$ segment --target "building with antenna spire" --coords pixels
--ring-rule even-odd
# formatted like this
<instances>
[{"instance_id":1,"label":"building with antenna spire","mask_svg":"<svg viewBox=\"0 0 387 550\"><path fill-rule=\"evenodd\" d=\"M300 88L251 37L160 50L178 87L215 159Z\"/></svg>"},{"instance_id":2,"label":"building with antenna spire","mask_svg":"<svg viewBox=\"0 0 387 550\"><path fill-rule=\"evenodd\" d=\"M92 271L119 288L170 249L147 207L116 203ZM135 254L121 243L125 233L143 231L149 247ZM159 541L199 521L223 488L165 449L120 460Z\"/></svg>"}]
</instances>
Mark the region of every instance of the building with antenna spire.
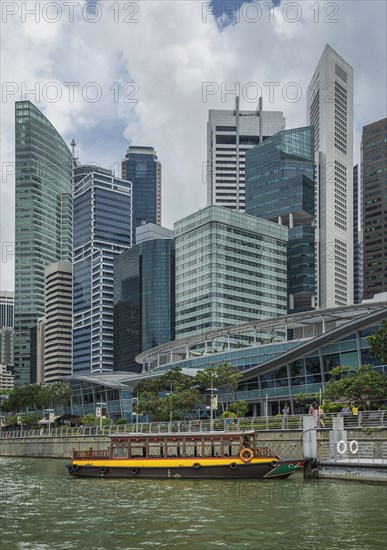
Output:
<instances>
[{"instance_id":1,"label":"building with antenna spire","mask_svg":"<svg viewBox=\"0 0 387 550\"><path fill-rule=\"evenodd\" d=\"M264 111L262 97L259 101L258 108L254 111L240 110L239 96L237 97L234 110L210 110L207 126L207 167L206 171L207 189L207 205L217 205L241 212L245 212L245 156L247 151L286 127L286 120L281 111Z\"/></svg>"}]
</instances>

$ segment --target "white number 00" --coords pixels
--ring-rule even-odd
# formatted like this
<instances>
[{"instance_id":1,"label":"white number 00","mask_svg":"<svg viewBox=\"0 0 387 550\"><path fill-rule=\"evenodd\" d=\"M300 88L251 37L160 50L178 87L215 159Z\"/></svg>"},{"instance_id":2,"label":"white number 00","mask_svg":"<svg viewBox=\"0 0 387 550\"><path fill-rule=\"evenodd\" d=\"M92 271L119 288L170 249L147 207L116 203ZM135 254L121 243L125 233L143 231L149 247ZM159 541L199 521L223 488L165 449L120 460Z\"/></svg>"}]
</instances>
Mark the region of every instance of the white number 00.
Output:
<instances>
[{"instance_id":1,"label":"white number 00","mask_svg":"<svg viewBox=\"0 0 387 550\"><path fill-rule=\"evenodd\" d=\"M340 454L344 454L347 452L348 446L346 442L342 440L337 443L337 452ZM349 449L352 455L353 454L357 454L358 450L358 443L356 440L352 440L349 444Z\"/></svg>"}]
</instances>

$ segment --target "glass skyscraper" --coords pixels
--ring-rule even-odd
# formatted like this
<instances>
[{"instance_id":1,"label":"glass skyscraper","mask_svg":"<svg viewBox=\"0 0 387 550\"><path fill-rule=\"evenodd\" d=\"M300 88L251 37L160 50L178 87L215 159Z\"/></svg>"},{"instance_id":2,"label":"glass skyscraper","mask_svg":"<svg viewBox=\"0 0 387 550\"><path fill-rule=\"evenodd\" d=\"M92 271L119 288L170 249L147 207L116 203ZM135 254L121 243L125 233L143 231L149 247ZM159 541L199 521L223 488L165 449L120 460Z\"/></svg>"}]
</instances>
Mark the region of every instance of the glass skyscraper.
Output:
<instances>
[{"instance_id":1,"label":"glass skyscraper","mask_svg":"<svg viewBox=\"0 0 387 550\"><path fill-rule=\"evenodd\" d=\"M214 329L250 322L255 319L262 319L287 314L287 249L288 229L284 226L218 206L209 206L175 223L176 253L176 337L180 339Z\"/></svg>"},{"instance_id":2,"label":"glass skyscraper","mask_svg":"<svg viewBox=\"0 0 387 550\"><path fill-rule=\"evenodd\" d=\"M135 228L143 224L151 223L161 225L161 164L153 147L130 146L122 163L122 178L132 182L133 190L133 228L132 232L134 245L136 241L135 236L136 235Z\"/></svg>"},{"instance_id":3,"label":"glass skyscraper","mask_svg":"<svg viewBox=\"0 0 387 550\"><path fill-rule=\"evenodd\" d=\"M16 171L15 184L16 195L15 204L15 386L35 382L36 373L30 370L34 359L31 355L31 336L36 330L37 319L45 315L45 268L56 261L71 261L72 252L72 155L65 142L47 118L30 101L18 101L15 106L16 123L15 138Z\"/></svg>"},{"instance_id":4,"label":"glass skyscraper","mask_svg":"<svg viewBox=\"0 0 387 550\"><path fill-rule=\"evenodd\" d=\"M116 257L114 263L114 370L138 372L140 366L135 361L135 357L141 352L175 339L175 240L170 238L157 238L139 243Z\"/></svg>"},{"instance_id":5,"label":"glass skyscraper","mask_svg":"<svg viewBox=\"0 0 387 550\"><path fill-rule=\"evenodd\" d=\"M73 254L74 258L73 273L73 374L109 371L113 370L113 265L115 256L132 245L132 188L131 183L115 177L112 171L94 166L85 165L76 167L74 171L74 245Z\"/></svg>"},{"instance_id":6,"label":"glass skyscraper","mask_svg":"<svg viewBox=\"0 0 387 550\"><path fill-rule=\"evenodd\" d=\"M314 221L315 217L314 144L314 127L304 127L279 132L246 153L246 213L285 225L289 228L288 257L288 292L289 302L288 307L290 311L310 308L315 306L315 232Z\"/></svg>"},{"instance_id":7,"label":"glass skyscraper","mask_svg":"<svg viewBox=\"0 0 387 550\"><path fill-rule=\"evenodd\" d=\"M387 238L386 223L387 201L387 117L363 127L361 147L361 207L363 243L363 299L370 299L377 293L387 292Z\"/></svg>"}]
</instances>

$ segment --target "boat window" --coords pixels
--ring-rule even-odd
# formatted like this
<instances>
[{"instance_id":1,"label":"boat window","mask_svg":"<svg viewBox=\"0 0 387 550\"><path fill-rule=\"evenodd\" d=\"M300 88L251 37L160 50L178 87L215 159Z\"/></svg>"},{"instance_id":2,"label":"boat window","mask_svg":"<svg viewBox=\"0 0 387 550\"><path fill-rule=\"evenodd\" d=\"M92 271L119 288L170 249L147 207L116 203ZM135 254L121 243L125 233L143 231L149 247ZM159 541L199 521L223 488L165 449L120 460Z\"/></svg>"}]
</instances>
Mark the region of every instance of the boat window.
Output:
<instances>
[{"instance_id":1,"label":"boat window","mask_svg":"<svg viewBox=\"0 0 387 550\"><path fill-rule=\"evenodd\" d=\"M214 457L221 456L221 444L219 440L214 440L214 438L210 439L206 439L204 442L204 456L209 457Z\"/></svg>"},{"instance_id":2,"label":"boat window","mask_svg":"<svg viewBox=\"0 0 387 550\"><path fill-rule=\"evenodd\" d=\"M127 442L123 442L125 443L114 443L113 446L113 458L127 458L128 456L128 451Z\"/></svg>"},{"instance_id":3,"label":"boat window","mask_svg":"<svg viewBox=\"0 0 387 550\"><path fill-rule=\"evenodd\" d=\"M132 458L145 458L146 456L146 441L142 439L143 440L137 440L137 439L131 441L130 449L130 453Z\"/></svg>"},{"instance_id":4,"label":"boat window","mask_svg":"<svg viewBox=\"0 0 387 550\"><path fill-rule=\"evenodd\" d=\"M167 444L167 456L170 457L179 457L180 455L180 449L179 442L175 441L168 441Z\"/></svg>"},{"instance_id":5,"label":"boat window","mask_svg":"<svg viewBox=\"0 0 387 550\"><path fill-rule=\"evenodd\" d=\"M154 441L150 441L149 444L149 458L159 458L164 456L164 440L158 440Z\"/></svg>"},{"instance_id":6,"label":"boat window","mask_svg":"<svg viewBox=\"0 0 387 550\"><path fill-rule=\"evenodd\" d=\"M195 439L191 438L193 439L186 440L185 451L185 456L188 457L201 457L202 455L202 443L200 439Z\"/></svg>"},{"instance_id":7,"label":"boat window","mask_svg":"<svg viewBox=\"0 0 387 550\"><path fill-rule=\"evenodd\" d=\"M238 456L240 452L240 444L239 439L231 438L225 438L223 442L223 447L224 455L227 456Z\"/></svg>"}]
</instances>

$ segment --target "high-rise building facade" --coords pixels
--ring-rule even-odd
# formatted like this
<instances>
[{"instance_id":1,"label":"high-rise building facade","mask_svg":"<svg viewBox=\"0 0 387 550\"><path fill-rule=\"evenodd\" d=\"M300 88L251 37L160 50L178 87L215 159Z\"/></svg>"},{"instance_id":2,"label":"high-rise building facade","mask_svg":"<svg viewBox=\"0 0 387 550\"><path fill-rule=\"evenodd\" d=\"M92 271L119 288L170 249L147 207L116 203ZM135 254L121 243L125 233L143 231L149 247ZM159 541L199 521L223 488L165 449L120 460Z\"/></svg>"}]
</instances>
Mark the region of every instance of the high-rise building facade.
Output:
<instances>
[{"instance_id":1,"label":"high-rise building facade","mask_svg":"<svg viewBox=\"0 0 387 550\"><path fill-rule=\"evenodd\" d=\"M253 320L279 316L287 313L287 250L288 228L269 221L233 211L219 206L210 206L175 223L176 255L176 338L183 338L211 330L249 322Z\"/></svg>"},{"instance_id":2,"label":"high-rise building facade","mask_svg":"<svg viewBox=\"0 0 387 550\"><path fill-rule=\"evenodd\" d=\"M5 327L14 327L14 293L10 291L0 291L0 328Z\"/></svg>"},{"instance_id":3,"label":"high-rise building facade","mask_svg":"<svg viewBox=\"0 0 387 550\"><path fill-rule=\"evenodd\" d=\"M150 223L161 225L161 164L153 147L130 146L122 163L122 178L132 182L133 196L133 212L132 225L133 245L136 241L136 227Z\"/></svg>"},{"instance_id":4,"label":"high-rise building facade","mask_svg":"<svg viewBox=\"0 0 387 550\"><path fill-rule=\"evenodd\" d=\"M141 352L175 339L175 242L173 238L153 238L143 241L116 257L114 263L114 370L138 372L139 366L135 361L135 357Z\"/></svg>"},{"instance_id":5,"label":"high-rise building facade","mask_svg":"<svg viewBox=\"0 0 387 550\"><path fill-rule=\"evenodd\" d=\"M353 303L353 68L337 54L328 44L324 50L308 89L307 98L307 124L315 127L315 154L317 169L316 206L316 277L318 307L325 308Z\"/></svg>"},{"instance_id":6,"label":"high-rise building facade","mask_svg":"<svg viewBox=\"0 0 387 550\"><path fill-rule=\"evenodd\" d=\"M142 242L157 239L174 239L174 234L173 230L154 224L149 223L140 226L136 228L136 243L138 244Z\"/></svg>"},{"instance_id":7,"label":"high-rise building facade","mask_svg":"<svg viewBox=\"0 0 387 550\"><path fill-rule=\"evenodd\" d=\"M44 355L44 383L48 383L60 381L65 376L72 375L72 264L68 262L57 262L47 267L45 271L46 293L45 324Z\"/></svg>"},{"instance_id":8,"label":"high-rise building facade","mask_svg":"<svg viewBox=\"0 0 387 550\"><path fill-rule=\"evenodd\" d=\"M311 309L315 307L315 206L314 202L315 190L314 127L304 127L279 132L261 144L249 150L246 154L246 213L261 218L285 225L289 228L288 255L288 308L289 312Z\"/></svg>"},{"instance_id":9,"label":"high-rise building facade","mask_svg":"<svg viewBox=\"0 0 387 550\"><path fill-rule=\"evenodd\" d=\"M15 386L37 381L31 362L37 362L32 356L30 347L31 330L36 329L37 319L45 315L45 288L44 273L47 266L56 261L72 261L72 155L65 142L47 118L30 101L18 101L16 105L16 133L15 226Z\"/></svg>"},{"instance_id":10,"label":"high-rise building facade","mask_svg":"<svg viewBox=\"0 0 387 550\"><path fill-rule=\"evenodd\" d=\"M357 304L362 302L363 288L363 245L362 232L359 223L359 219L362 209L361 201L362 199L362 195L359 188L359 168L356 164L353 169L353 231L354 253L354 303Z\"/></svg>"},{"instance_id":11,"label":"high-rise building facade","mask_svg":"<svg viewBox=\"0 0 387 550\"><path fill-rule=\"evenodd\" d=\"M4 327L0 328L0 364L8 366L14 366L14 328L9 326Z\"/></svg>"},{"instance_id":12,"label":"high-rise building facade","mask_svg":"<svg viewBox=\"0 0 387 550\"><path fill-rule=\"evenodd\" d=\"M86 165L76 167L74 171L74 207L73 296L73 374L113 371L113 265L115 256L131 246L132 242L132 186L130 182L115 177L111 170Z\"/></svg>"},{"instance_id":13,"label":"high-rise building facade","mask_svg":"<svg viewBox=\"0 0 387 550\"><path fill-rule=\"evenodd\" d=\"M363 256L363 299L370 299L373 295L387 291L387 231L386 227L387 211L387 118L378 121L363 127L362 137L361 174L362 210Z\"/></svg>"},{"instance_id":14,"label":"high-rise building facade","mask_svg":"<svg viewBox=\"0 0 387 550\"><path fill-rule=\"evenodd\" d=\"M210 110L207 126L207 167L206 171L207 189L207 205L217 205L241 212L245 211L245 159L246 151L278 132L285 129L286 120L281 111L262 111L262 100L258 111L245 111L239 109L239 98L237 98L235 110Z\"/></svg>"}]
</instances>

